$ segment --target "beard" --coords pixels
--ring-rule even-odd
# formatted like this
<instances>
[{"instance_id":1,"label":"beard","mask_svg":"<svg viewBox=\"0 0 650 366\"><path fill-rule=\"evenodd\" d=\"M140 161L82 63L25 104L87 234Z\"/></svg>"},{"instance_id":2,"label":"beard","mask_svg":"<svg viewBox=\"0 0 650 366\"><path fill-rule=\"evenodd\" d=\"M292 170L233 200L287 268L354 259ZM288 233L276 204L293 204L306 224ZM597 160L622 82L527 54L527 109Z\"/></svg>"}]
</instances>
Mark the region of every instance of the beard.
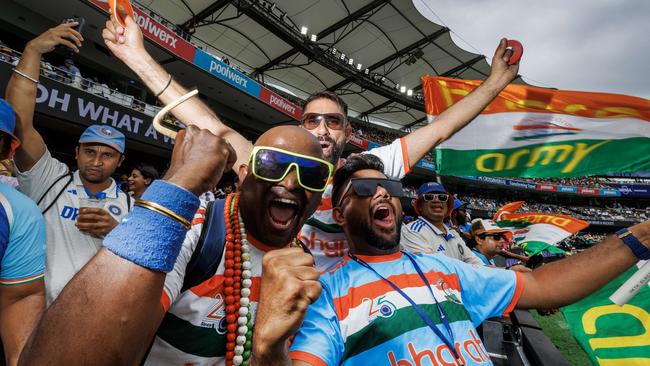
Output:
<instances>
[{"instance_id":1,"label":"beard","mask_svg":"<svg viewBox=\"0 0 650 366\"><path fill-rule=\"evenodd\" d=\"M401 220L396 224L396 229L395 238L391 240L383 237L376 233L376 232L369 224L366 233L366 241L374 247L383 251L387 251L395 248L399 246L401 237L401 224L402 226Z\"/></svg>"},{"instance_id":2,"label":"beard","mask_svg":"<svg viewBox=\"0 0 650 366\"><path fill-rule=\"evenodd\" d=\"M395 219L396 221L396 226L395 233L393 238L387 238L379 233L377 228L374 228L371 221L364 220L360 217L349 224L352 227L359 228L363 235L365 241L371 246L382 251L388 251L400 246L402 220L401 215L396 215ZM372 208L369 209L368 217L372 217Z\"/></svg>"},{"instance_id":3,"label":"beard","mask_svg":"<svg viewBox=\"0 0 650 366\"><path fill-rule=\"evenodd\" d=\"M338 144L335 140L328 136L319 136L317 140L322 141L329 142L331 146L331 152L329 156L324 156L324 158L335 166L336 166L342 154L345 147L345 142Z\"/></svg>"}]
</instances>

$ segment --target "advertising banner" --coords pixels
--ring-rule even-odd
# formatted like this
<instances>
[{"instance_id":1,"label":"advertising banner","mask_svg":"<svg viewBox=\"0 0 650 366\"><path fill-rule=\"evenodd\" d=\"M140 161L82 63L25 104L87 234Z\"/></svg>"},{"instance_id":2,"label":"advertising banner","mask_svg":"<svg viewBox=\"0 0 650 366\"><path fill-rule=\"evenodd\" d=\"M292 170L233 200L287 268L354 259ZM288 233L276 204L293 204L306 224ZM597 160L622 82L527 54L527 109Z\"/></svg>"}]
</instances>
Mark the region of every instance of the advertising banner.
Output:
<instances>
[{"instance_id":1,"label":"advertising banner","mask_svg":"<svg viewBox=\"0 0 650 366\"><path fill-rule=\"evenodd\" d=\"M169 51L176 56L189 62L194 60L195 47L177 34L136 7L134 7L135 17L136 22L142 31L143 35ZM94 0L86 0L108 13L109 7L107 1Z\"/></svg>"},{"instance_id":2,"label":"advertising banner","mask_svg":"<svg viewBox=\"0 0 650 366\"><path fill-rule=\"evenodd\" d=\"M557 191L557 186L549 184L537 184L536 187L537 190L548 191Z\"/></svg>"},{"instance_id":3,"label":"advertising banner","mask_svg":"<svg viewBox=\"0 0 650 366\"><path fill-rule=\"evenodd\" d=\"M260 99L261 86L241 72L238 71L222 62L214 56L201 50L197 50L193 62L195 65L238 89L256 98Z\"/></svg>"},{"instance_id":4,"label":"advertising banner","mask_svg":"<svg viewBox=\"0 0 650 366\"><path fill-rule=\"evenodd\" d=\"M260 98L262 101L298 121L300 121L302 116L302 109L293 103L264 87L261 87Z\"/></svg>"},{"instance_id":5,"label":"advertising banner","mask_svg":"<svg viewBox=\"0 0 650 366\"><path fill-rule=\"evenodd\" d=\"M349 143L353 145L361 148L365 150L369 150L369 141L364 138L360 137L354 133L353 132L350 136Z\"/></svg>"},{"instance_id":6,"label":"advertising banner","mask_svg":"<svg viewBox=\"0 0 650 366\"><path fill-rule=\"evenodd\" d=\"M561 186L560 184L557 189L558 192L569 193L577 193L577 187L565 186Z\"/></svg>"},{"instance_id":7,"label":"advertising banner","mask_svg":"<svg viewBox=\"0 0 650 366\"><path fill-rule=\"evenodd\" d=\"M416 166L423 169L429 170L435 172L435 164L432 162L425 160L421 160L417 162Z\"/></svg>"},{"instance_id":8,"label":"advertising banner","mask_svg":"<svg viewBox=\"0 0 650 366\"><path fill-rule=\"evenodd\" d=\"M608 185L618 190L622 196L633 197L650 197L650 185L621 184L612 184L608 184Z\"/></svg>"},{"instance_id":9,"label":"advertising banner","mask_svg":"<svg viewBox=\"0 0 650 366\"><path fill-rule=\"evenodd\" d=\"M36 99L36 112L79 125L86 126L94 124L109 124L124 133L128 139L132 139L169 150L173 148L174 140L157 133L152 124L153 121L151 117L142 113L95 95L62 83L57 82L41 76L39 81ZM6 86L11 74L12 65L0 61L0 93L4 95Z\"/></svg>"}]
</instances>

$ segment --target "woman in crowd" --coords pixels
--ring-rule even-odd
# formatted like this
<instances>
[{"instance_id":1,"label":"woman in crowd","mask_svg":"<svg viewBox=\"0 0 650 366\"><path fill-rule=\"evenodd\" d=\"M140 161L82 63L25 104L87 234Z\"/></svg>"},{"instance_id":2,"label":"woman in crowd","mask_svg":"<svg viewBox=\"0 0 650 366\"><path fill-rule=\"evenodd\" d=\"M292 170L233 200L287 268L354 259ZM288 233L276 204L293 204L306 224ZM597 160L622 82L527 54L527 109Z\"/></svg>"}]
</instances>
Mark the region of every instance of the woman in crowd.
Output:
<instances>
[{"instance_id":1,"label":"woman in crowd","mask_svg":"<svg viewBox=\"0 0 650 366\"><path fill-rule=\"evenodd\" d=\"M128 184L129 190L132 194L133 198L139 199L153 181L159 178L159 174L157 170L152 166L144 163L140 163L134 167L128 179Z\"/></svg>"}]
</instances>

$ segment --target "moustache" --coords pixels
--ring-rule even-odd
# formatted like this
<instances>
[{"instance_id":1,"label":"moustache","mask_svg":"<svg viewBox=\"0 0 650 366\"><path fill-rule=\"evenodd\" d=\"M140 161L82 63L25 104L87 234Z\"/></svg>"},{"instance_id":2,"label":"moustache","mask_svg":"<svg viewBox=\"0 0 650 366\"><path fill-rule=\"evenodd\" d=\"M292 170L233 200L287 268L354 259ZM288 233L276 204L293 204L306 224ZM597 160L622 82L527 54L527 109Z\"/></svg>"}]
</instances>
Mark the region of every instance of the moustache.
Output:
<instances>
[{"instance_id":1,"label":"moustache","mask_svg":"<svg viewBox=\"0 0 650 366\"><path fill-rule=\"evenodd\" d=\"M329 136L318 136L319 143L321 141L332 143L330 144L335 144L335 140Z\"/></svg>"}]
</instances>

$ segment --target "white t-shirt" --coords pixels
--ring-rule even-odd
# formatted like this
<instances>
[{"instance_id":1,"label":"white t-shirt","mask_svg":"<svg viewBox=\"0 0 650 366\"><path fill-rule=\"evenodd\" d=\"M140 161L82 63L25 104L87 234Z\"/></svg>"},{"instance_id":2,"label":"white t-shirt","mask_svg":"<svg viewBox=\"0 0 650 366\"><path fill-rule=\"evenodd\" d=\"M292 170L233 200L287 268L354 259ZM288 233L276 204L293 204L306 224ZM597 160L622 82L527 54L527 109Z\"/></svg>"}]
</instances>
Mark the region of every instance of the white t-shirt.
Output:
<instances>
[{"instance_id":1,"label":"white t-shirt","mask_svg":"<svg viewBox=\"0 0 650 366\"><path fill-rule=\"evenodd\" d=\"M408 224L402 226L401 237L400 243L403 249L413 252L435 253L438 252L470 264L485 265L466 245L461 236L454 230L445 225L447 230L447 234L436 227L423 217L421 217Z\"/></svg>"},{"instance_id":2,"label":"white t-shirt","mask_svg":"<svg viewBox=\"0 0 650 366\"><path fill-rule=\"evenodd\" d=\"M348 246L346 237L341 227L336 224L332 216L332 186L331 181L323 193L321 202L315 213L306 221L299 235L300 239L311 251L314 257L317 268L322 271L330 266L346 255ZM400 138L395 140L389 145L379 147L365 152L379 157L384 164L384 172L389 178L400 179L410 172L407 149L404 139Z\"/></svg>"},{"instance_id":3,"label":"white t-shirt","mask_svg":"<svg viewBox=\"0 0 650 366\"><path fill-rule=\"evenodd\" d=\"M69 168L63 163L53 158L47 149L42 157L29 171L24 172L16 171L20 186L20 190L36 202L45 194L39 207L42 211L49 206L60 192L65 189L53 205L44 215L46 226L47 241L46 250L46 269L45 280L47 305L51 304L65 286L71 279L101 247L102 240L81 232L76 228L75 224L79 206L79 198L89 197L77 171L73 172L73 180L68 184L69 177L61 178L53 187L52 185L58 178L69 173ZM111 177L111 185L103 191L106 195L104 208L119 222L129 209L126 196Z\"/></svg>"}]
</instances>

